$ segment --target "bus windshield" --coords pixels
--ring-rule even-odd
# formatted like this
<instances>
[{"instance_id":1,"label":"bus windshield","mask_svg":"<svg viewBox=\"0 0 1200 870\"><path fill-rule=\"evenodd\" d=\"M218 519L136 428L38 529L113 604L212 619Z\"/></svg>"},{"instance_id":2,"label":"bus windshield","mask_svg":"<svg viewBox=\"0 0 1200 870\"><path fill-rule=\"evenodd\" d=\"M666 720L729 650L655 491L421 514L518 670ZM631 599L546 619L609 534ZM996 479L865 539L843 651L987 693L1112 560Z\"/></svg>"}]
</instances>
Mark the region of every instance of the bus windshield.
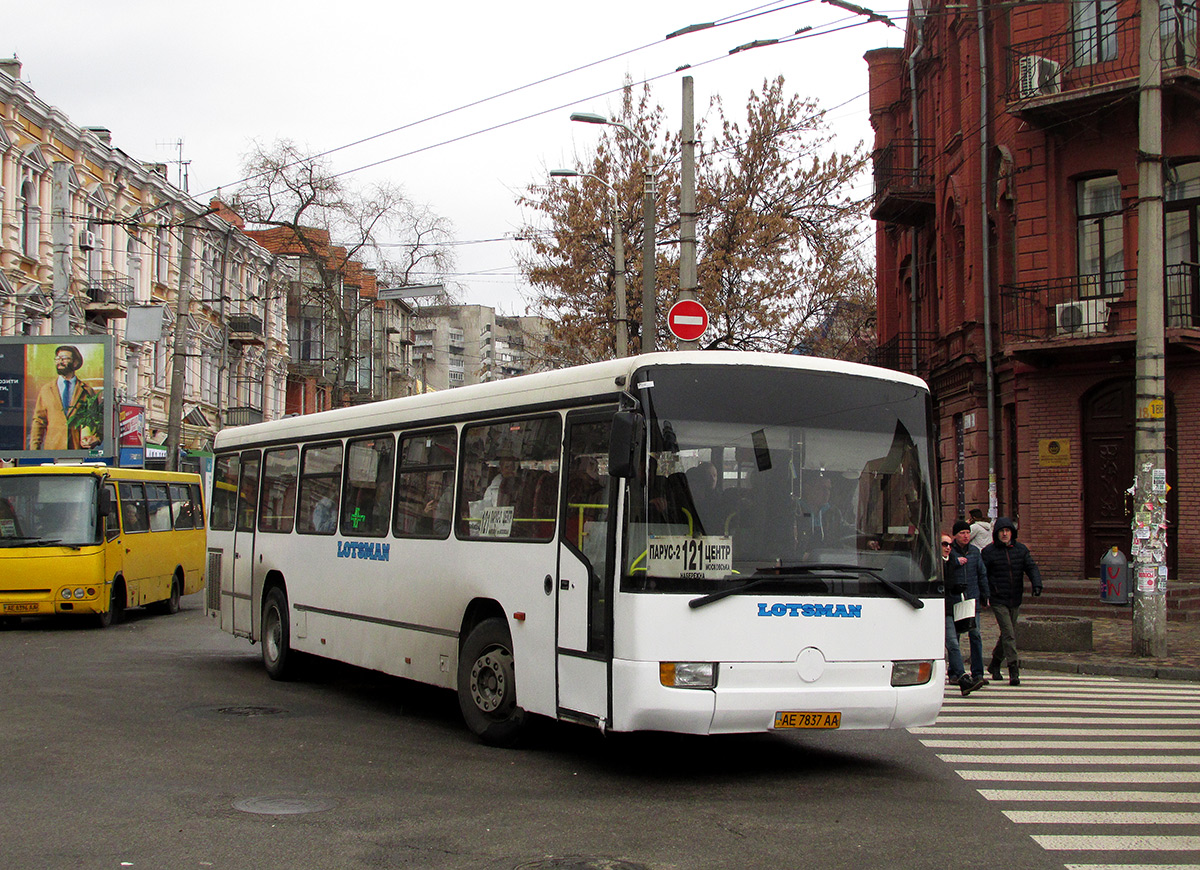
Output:
<instances>
[{"instance_id":1,"label":"bus windshield","mask_svg":"<svg viewBox=\"0 0 1200 870\"><path fill-rule=\"evenodd\" d=\"M41 546L76 546L97 544L99 540L98 521L97 478L91 475L8 475L0 477L0 547Z\"/></svg>"},{"instance_id":2,"label":"bus windshield","mask_svg":"<svg viewBox=\"0 0 1200 870\"><path fill-rule=\"evenodd\" d=\"M842 373L725 366L656 367L639 371L631 382L646 418L647 440L636 478L629 480L624 590L710 593L754 580L754 590L871 595L893 595L897 587L915 595L932 594L936 581L928 394L915 386Z\"/></svg>"}]
</instances>

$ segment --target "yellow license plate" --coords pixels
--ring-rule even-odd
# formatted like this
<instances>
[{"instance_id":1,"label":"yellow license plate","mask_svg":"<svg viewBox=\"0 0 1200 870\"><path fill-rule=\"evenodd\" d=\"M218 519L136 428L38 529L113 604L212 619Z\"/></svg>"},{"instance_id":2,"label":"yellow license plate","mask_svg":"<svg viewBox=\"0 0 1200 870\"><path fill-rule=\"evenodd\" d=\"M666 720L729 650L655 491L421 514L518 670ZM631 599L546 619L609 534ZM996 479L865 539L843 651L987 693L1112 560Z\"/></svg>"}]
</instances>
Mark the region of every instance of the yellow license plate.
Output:
<instances>
[{"instance_id":1,"label":"yellow license plate","mask_svg":"<svg viewBox=\"0 0 1200 870\"><path fill-rule=\"evenodd\" d=\"M773 727L777 729L791 728L800 729L836 729L840 727L841 712L815 712L781 711L775 714Z\"/></svg>"},{"instance_id":2,"label":"yellow license plate","mask_svg":"<svg viewBox=\"0 0 1200 870\"><path fill-rule=\"evenodd\" d=\"M40 608L38 604L3 604L2 613L38 613Z\"/></svg>"}]
</instances>

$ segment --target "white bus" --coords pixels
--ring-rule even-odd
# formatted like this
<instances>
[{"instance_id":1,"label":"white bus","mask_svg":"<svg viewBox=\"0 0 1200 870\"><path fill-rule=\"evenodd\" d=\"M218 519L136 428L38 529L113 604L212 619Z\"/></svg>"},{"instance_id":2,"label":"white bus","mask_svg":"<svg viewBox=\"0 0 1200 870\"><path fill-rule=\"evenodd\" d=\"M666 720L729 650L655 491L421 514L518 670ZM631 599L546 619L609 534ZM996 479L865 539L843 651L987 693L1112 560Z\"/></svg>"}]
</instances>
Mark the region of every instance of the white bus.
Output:
<instances>
[{"instance_id":1,"label":"white bus","mask_svg":"<svg viewBox=\"0 0 1200 870\"><path fill-rule=\"evenodd\" d=\"M651 730L706 734L801 728L882 729L927 724L937 718L943 693L944 609L937 569L930 398L923 381L897 372L800 356L723 352L652 354L225 430L218 433L209 536L210 605L224 630L260 643L266 669L274 679L288 678L300 653L321 656L455 690L467 725L487 744L512 744L531 713L618 731Z\"/></svg>"}]
</instances>

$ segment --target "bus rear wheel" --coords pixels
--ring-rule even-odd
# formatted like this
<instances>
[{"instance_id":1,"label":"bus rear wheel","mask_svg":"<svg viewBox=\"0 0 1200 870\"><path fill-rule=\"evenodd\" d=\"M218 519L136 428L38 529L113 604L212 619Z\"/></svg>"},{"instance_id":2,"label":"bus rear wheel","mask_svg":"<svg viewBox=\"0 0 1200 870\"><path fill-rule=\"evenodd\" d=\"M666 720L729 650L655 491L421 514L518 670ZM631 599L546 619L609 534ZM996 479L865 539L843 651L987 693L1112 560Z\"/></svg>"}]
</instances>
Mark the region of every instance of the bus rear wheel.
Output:
<instances>
[{"instance_id":1,"label":"bus rear wheel","mask_svg":"<svg viewBox=\"0 0 1200 870\"><path fill-rule=\"evenodd\" d=\"M261 641L263 662L268 675L274 680L288 680L294 675L296 654L290 650L290 629L286 594L281 588L275 587L269 591L264 601L261 617Z\"/></svg>"},{"instance_id":2,"label":"bus rear wheel","mask_svg":"<svg viewBox=\"0 0 1200 870\"><path fill-rule=\"evenodd\" d=\"M486 744L494 746L513 746L518 740L527 720L527 713L516 704L515 679L511 637L504 619L490 618L478 624L468 635L460 656L457 678L459 704L468 728Z\"/></svg>"},{"instance_id":3,"label":"bus rear wheel","mask_svg":"<svg viewBox=\"0 0 1200 870\"><path fill-rule=\"evenodd\" d=\"M178 613L180 609L181 593L182 586L180 577L177 573L173 578L169 597L152 605L148 605L148 609L152 609L154 612L162 614L174 614Z\"/></svg>"}]
</instances>

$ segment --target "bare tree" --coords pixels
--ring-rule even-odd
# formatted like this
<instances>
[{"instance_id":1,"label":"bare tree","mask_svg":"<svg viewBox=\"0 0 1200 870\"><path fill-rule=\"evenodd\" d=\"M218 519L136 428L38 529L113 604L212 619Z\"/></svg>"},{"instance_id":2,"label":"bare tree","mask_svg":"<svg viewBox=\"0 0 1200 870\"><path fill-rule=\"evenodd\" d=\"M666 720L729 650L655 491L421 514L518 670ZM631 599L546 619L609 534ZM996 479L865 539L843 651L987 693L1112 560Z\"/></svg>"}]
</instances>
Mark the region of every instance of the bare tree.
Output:
<instances>
[{"instance_id":1,"label":"bare tree","mask_svg":"<svg viewBox=\"0 0 1200 870\"><path fill-rule=\"evenodd\" d=\"M335 325L336 339L324 355L335 371L335 400L340 403L358 354L354 339L361 317L376 301L360 292L365 270L392 284L430 283L430 276L440 276L454 267L449 245L451 224L426 206L412 202L398 185L384 182L360 190L351 187L323 161L306 154L286 139L265 147L260 143L245 157L242 168L248 180L231 198L230 205L252 228L280 230L279 242L303 259L311 280L305 283L304 298L296 300L300 307L318 311Z\"/></svg>"}]
</instances>

